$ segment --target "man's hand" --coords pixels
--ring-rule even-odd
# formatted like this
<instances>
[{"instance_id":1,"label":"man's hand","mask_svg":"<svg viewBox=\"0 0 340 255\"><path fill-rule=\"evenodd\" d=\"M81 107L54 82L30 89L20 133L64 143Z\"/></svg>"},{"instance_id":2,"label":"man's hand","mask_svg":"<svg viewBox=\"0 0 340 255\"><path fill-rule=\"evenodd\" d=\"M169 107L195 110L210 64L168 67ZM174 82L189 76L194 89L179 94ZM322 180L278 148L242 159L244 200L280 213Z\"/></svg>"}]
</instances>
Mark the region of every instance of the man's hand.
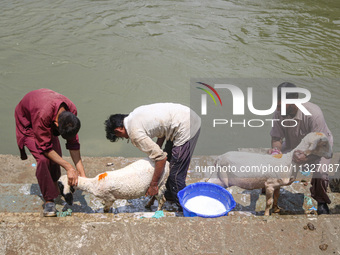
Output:
<instances>
[{"instance_id":1,"label":"man's hand","mask_svg":"<svg viewBox=\"0 0 340 255\"><path fill-rule=\"evenodd\" d=\"M49 151L44 153L46 157L47 157L64 168L67 172L68 180L68 184L71 186L77 186L78 182L78 173L75 169L70 163L66 161L61 157L53 150Z\"/></svg>"},{"instance_id":2,"label":"man's hand","mask_svg":"<svg viewBox=\"0 0 340 255\"><path fill-rule=\"evenodd\" d=\"M69 150L71 157L75 165L79 176L84 177L86 177L84 167L81 159L80 150Z\"/></svg>"},{"instance_id":3,"label":"man's hand","mask_svg":"<svg viewBox=\"0 0 340 255\"><path fill-rule=\"evenodd\" d=\"M152 180L148 189L145 195L148 196L153 196L157 194L158 194L158 181L159 181L162 174L163 173L167 158L166 156L164 159L156 161L155 164L155 170L153 175Z\"/></svg>"},{"instance_id":4,"label":"man's hand","mask_svg":"<svg viewBox=\"0 0 340 255\"><path fill-rule=\"evenodd\" d=\"M281 149L282 151L282 139L278 137L272 137L271 143L272 147L272 149L269 149L268 154L282 154Z\"/></svg>"},{"instance_id":5,"label":"man's hand","mask_svg":"<svg viewBox=\"0 0 340 255\"><path fill-rule=\"evenodd\" d=\"M303 151L299 150L295 150L293 154L293 161L299 164L311 163L320 158L321 157L319 157L315 155L309 155L307 156Z\"/></svg>"},{"instance_id":6,"label":"man's hand","mask_svg":"<svg viewBox=\"0 0 340 255\"><path fill-rule=\"evenodd\" d=\"M293 154L293 161L299 164L302 164L307 163L308 159L308 158L304 153L303 151L299 150L295 150Z\"/></svg>"},{"instance_id":7,"label":"man's hand","mask_svg":"<svg viewBox=\"0 0 340 255\"><path fill-rule=\"evenodd\" d=\"M276 148L272 148L268 150L268 154L274 155L277 154L282 154L282 153L279 149L275 147Z\"/></svg>"},{"instance_id":8,"label":"man's hand","mask_svg":"<svg viewBox=\"0 0 340 255\"><path fill-rule=\"evenodd\" d=\"M151 182L151 183L146 193L146 196L153 196L158 194L158 183L156 182Z\"/></svg>"},{"instance_id":9,"label":"man's hand","mask_svg":"<svg viewBox=\"0 0 340 255\"><path fill-rule=\"evenodd\" d=\"M71 186L77 186L78 184L78 172L70 165L71 166L67 169L65 170L67 171L68 183Z\"/></svg>"}]
</instances>

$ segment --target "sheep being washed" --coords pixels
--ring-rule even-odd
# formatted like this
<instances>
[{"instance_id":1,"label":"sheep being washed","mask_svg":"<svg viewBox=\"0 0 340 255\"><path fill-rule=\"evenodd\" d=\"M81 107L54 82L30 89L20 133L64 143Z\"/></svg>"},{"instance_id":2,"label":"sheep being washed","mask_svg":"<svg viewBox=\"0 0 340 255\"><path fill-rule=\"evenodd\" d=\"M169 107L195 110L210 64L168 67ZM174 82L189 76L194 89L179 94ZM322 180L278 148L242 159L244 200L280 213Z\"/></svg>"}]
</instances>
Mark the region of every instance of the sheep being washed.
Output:
<instances>
[{"instance_id":1,"label":"sheep being washed","mask_svg":"<svg viewBox=\"0 0 340 255\"><path fill-rule=\"evenodd\" d=\"M108 212L116 199L135 199L144 196L151 182L154 172L154 162L149 159L141 159L121 169L102 173L93 178L88 178L78 177L78 185L75 187L69 187L68 182L67 175L60 176L58 183L61 194L69 205L72 205L73 201L73 195L74 189L79 189L90 193L99 198L103 199L104 203L104 212ZM155 196L158 201L158 210L161 209L165 201L164 193L166 189L165 185L169 174L169 164L167 161L158 184L158 195ZM151 206L154 201L153 197L147 206Z\"/></svg>"},{"instance_id":2,"label":"sheep being washed","mask_svg":"<svg viewBox=\"0 0 340 255\"><path fill-rule=\"evenodd\" d=\"M313 155L317 156L319 158L324 157L328 159L332 157L332 149L327 137L322 133L313 132L305 136L301 142L295 149L286 154L282 154L272 155L247 152L240 152L236 151L228 152L218 157L215 162L215 166L217 170L217 176L223 187L236 186L249 190L256 189L265 188L266 192L266 204L265 215L269 215L269 210L273 204L273 211L278 213L279 209L277 203L279 195L280 187L289 185L295 180L297 173L300 169L297 164L293 160L293 155L295 150L302 150L306 156ZM274 171L264 171L266 169L276 169L282 169L276 172ZM251 169L255 171L245 171L245 169ZM254 170L264 170L258 172ZM210 182L214 182L212 179Z\"/></svg>"}]
</instances>

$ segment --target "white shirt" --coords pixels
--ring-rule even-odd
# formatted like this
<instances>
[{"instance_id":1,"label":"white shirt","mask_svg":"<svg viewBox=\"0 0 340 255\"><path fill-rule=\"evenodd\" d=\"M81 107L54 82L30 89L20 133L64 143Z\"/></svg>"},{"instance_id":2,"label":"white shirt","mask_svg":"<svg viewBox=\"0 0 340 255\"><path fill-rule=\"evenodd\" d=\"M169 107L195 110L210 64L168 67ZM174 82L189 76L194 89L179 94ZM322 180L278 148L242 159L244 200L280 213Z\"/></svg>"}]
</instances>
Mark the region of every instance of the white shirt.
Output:
<instances>
[{"instance_id":1,"label":"white shirt","mask_svg":"<svg viewBox=\"0 0 340 255\"><path fill-rule=\"evenodd\" d=\"M140 106L130 113L124 120L124 126L133 144L142 151L149 155L150 159L157 160L161 160L165 158L167 154L151 139L156 137L159 138L165 137L165 140L172 140L175 146L180 146L184 144L194 136L200 128L201 124L201 119L197 114L188 107L180 104L170 103L157 103L155 104Z\"/></svg>"}]
</instances>

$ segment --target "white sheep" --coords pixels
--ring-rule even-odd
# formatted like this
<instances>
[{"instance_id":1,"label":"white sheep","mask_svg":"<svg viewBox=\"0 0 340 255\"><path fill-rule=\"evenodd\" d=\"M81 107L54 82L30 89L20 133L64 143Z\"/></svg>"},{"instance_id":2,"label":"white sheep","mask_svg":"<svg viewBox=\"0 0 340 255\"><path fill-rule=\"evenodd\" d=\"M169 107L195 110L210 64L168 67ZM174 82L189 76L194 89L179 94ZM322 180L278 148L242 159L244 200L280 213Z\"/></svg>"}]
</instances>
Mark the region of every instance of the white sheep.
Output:
<instances>
[{"instance_id":1,"label":"white sheep","mask_svg":"<svg viewBox=\"0 0 340 255\"><path fill-rule=\"evenodd\" d=\"M272 155L247 152L240 152L236 151L228 152L218 157L215 162L215 167L217 171L217 175L220 182L219 184L225 187L236 186L249 190L254 189L266 188L266 203L265 216L269 215L270 208L273 203L273 212L278 212L279 210L277 203L281 186L286 186L291 184L295 179L300 168L298 166L293 160L293 154L295 150L299 150L303 151L305 155L314 155L321 158L321 157L330 158L332 157L332 149L326 136L322 133L313 132L306 135L298 146L293 150L286 154L282 154ZM210 180L210 182L215 182L217 181ZM274 202L273 199L273 193L274 195Z\"/></svg>"},{"instance_id":2,"label":"white sheep","mask_svg":"<svg viewBox=\"0 0 340 255\"><path fill-rule=\"evenodd\" d=\"M146 194L146 192L151 182L154 172L154 162L149 159L141 159L121 169L102 173L93 178L78 177L78 184L75 188L68 185L68 180L66 175L61 176L58 183L61 194L69 205L72 205L73 201L73 195L74 189L79 189L92 194L95 196L104 200L104 212L108 212L116 199L133 199L138 198ZM169 164L167 161L159 181L158 188L158 194L155 196L158 201L158 210L161 209L165 201L164 193L166 189L165 185L169 174ZM154 201L154 198L152 198L147 206L151 206Z\"/></svg>"}]
</instances>

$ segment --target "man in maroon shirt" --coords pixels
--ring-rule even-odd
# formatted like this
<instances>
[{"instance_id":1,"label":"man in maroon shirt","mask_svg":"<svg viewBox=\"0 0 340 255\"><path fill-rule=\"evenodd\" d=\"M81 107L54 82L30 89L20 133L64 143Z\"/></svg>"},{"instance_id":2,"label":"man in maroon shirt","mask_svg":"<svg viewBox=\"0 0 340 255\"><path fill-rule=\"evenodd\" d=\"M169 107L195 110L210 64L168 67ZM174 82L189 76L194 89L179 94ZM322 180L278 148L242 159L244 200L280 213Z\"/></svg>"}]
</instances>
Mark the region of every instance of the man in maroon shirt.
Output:
<instances>
[{"instance_id":1,"label":"man in maroon shirt","mask_svg":"<svg viewBox=\"0 0 340 255\"><path fill-rule=\"evenodd\" d=\"M80 120L76 117L77 111L75 106L67 97L48 89L40 89L27 93L16 107L15 111L16 131L17 143L19 147L22 161L28 158L23 147L27 147L37 162L36 177L45 202L44 209L44 216L56 216L56 210L54 200L59 194L57 182L61 174L60 165L67 171L69 185L77 187L78 175L85 177L85 173L80 154L80 146L77 134L80 128ZM70 152L71 157L75 165L76 169L69 163L62 158L61 148L57 135L60 135L67 140L66 147Z\"/></svg>"}]
</instances>

